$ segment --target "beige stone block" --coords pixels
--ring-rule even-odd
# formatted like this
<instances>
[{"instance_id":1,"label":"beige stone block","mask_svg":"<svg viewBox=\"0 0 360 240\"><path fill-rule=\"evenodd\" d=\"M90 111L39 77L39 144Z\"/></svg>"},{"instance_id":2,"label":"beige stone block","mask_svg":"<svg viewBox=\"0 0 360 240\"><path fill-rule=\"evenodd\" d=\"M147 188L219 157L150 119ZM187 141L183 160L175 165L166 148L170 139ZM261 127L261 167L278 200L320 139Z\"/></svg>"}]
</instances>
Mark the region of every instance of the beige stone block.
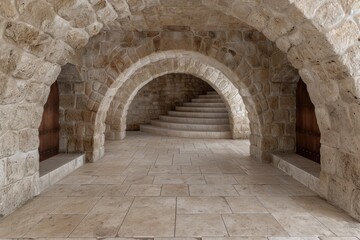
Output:
<instances>
[{"instance_id":1,"label":"beige stone block","mask_svg":"<svg viewBox=\"0 0 360 240\"><path fill-rule=\"evenodd\" d=\"M326 1L316 12L314 19L316 23L317 24L326 29L327 29L333 26L338 23L344 18L345 14L341 6L338 1L334 0L330 0L332 1Z\"/></svg>"},{"instance_id":2,"label":"beige stone block","mask_svg":"<svg viewBox=\"0 0 360 240\"><path fill-rule=\"evenodd\" d=\"M32 150L37 149L39 145L39 133L38 129L27 129L19 131L19 149L24 152L26 152Z\"/></svg>"},{"instance_id":3,"label":"beige stone block","mask_svg":"<svg viewBox=\"0 0 360 240\"><path fill-rule=\"evenodd\" d=\"M18 134L17 134L14 132L8 131L0 137L0 145L2 146L0 149L0 157L6 157L15 154L18 149L19 143Z\"/></svg>"}]
</instances>

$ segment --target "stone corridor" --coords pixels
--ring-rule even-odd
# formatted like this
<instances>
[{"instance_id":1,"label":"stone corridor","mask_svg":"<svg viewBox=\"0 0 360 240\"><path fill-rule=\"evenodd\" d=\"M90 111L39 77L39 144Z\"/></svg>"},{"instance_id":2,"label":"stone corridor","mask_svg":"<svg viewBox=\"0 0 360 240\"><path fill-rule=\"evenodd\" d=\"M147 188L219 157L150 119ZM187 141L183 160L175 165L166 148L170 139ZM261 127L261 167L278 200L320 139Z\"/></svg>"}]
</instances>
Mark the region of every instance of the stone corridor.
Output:
<instances>
[{"instance_id":1,"label":"stone corridor","mask_svg":"<svg viewBox=\"0 0 360 240\"><path fill-rule=\"evenodd\" d=\"M116 237L156 238L191 237L216 240L225 237L253 237L248 239L323 239L358 239L360 235L360 224L354 220L341 210L329 204L304 186L270 165L261 163L249 156L249 142L245 140L194 140L155 136L137 132L130 132L124 140L107 142L104 158L96 163L86 164L30 201L0 222L0 238L83 238Z\"/></svg>"}]
</instances>

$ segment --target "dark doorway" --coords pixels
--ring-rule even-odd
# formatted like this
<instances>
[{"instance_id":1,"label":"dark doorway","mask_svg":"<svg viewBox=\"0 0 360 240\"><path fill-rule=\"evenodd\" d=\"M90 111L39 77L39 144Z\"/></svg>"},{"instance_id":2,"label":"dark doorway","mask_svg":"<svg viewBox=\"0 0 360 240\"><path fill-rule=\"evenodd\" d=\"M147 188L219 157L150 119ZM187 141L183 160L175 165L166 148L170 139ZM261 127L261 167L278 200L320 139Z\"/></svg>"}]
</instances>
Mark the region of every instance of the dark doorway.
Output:
<instances>
[{"instance_id":1,"label":"dark doorway","mask_svg":"<svg viewBox=\"0 0 360 240\"><path fill-rule=\"evenodd\" d=\"M39 148L40 161L45 160L59 153L59 93L57 81L52 84L50 92L46 103L44 106L44 110L40 127L39 128L39 137L40 141Z\"/></svg>"},{"instance_id":2,"label":"dark doorway","mask_svg":"<svg viewBox=\"0 0 360 240\"><path fill-rule=\"evenodd\" d=\"M315 108L312 102L308 93L306 84L300 79L297 86L296 99L296 153L320 164L320 146L321 148L320 139L320 131L318 126L316 117L315 112Z\"/></svg>"}]
</instances>

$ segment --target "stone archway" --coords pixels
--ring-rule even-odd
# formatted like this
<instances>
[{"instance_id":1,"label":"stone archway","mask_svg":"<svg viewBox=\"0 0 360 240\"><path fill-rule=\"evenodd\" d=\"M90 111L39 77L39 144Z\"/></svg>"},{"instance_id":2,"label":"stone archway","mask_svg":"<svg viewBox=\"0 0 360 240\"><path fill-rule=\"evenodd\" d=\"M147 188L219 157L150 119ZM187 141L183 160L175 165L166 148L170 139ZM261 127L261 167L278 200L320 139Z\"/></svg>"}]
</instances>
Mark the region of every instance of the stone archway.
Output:
<instances>
[{"instance_id":1,"label":"stone archway","mask_svg":"<svg viewBox=\"0 0 360 240\"><path fill-rule=\"evenodd\" d=\"M147 83L160 76L170 73L185 73L193 75L207 82L220 94L224 101L229 113L230 123L233 138L238 138L243 136L241 123L246 115L244 107L244 102L248 111L254 112L254 106L250 98L242 99L239 92L239 89L234 86L233 82L241 82L237 75L225 66L213 59L196 52L177 50L154 53L140 60L131 67L124 73L119 76L107 93L100 105L95 124L95 134L94 141L101 141L96 145L100 147L100 152L93 153L93 160L96 160L103 155L105 126L105 121L107 112L114 97L119 90L128 83L124 91L128 93L122 100L123 104L119 106L119 114L120 128L117 134L120 138L125 137L126 121L126 114L131 102L139 90ZM258 123L259 121L254 114L249 120Z\"/></svg>"},{"instance_id":2,"label":"stone archway","mask_svg":"<svg viewBox=\"0 0 360 240\"><path fill-rule=\"evenodd\" d=\"M287 55L293 66L297 68L310 90L310 96L315 105L322 137L322 194L328 199L359 218L359 199L360 193L357 175L353 169L358 169L359 155L359 118L360 114L359 95L359 26L356 20L359 14L359 1L290 1L286 0L274 1L211 1L203 0L202 4L233 16L261 31ZM9 158L33 159L38 157L34 151L37 147L37 141L24 141L24 139L34 138L33 130L39 125L43 102L49 91L49 84L54 81L59 72L59 65L70 61L75 53L74 49L78 49L85 45L89 37L95 35L101 28L103 23L108 23L117 18L114 9L124 11L126 16L131 15L128 4L124 1L119 1L112 6L107 0L92 4L87 1L76 1L66 6L55 6L55 14L49 1L30 1L19 7L13 0L1 5L2 24L4 33L1 43L4 62L14 63L14 66L8 65L1 69L3 79L2 104L0 111L4 112L1 129L4 133L0 139L2 147L1 160L5 162ZM34 195L37 187L36 164L19 178L13 181L4 178L5 185L2 189L5 206L13 206L9 211L1 208L1 212L7 213ZM72 21L75 11L68 15L64 14L67 10L72 10L82 5L92 21ZM35 34L33 41L24 41L24 31ZM13 201L10 197L22 192L20 200ZM26 186L24 191L14 188L15 184ZM61 26L61 34L56 33L57 26ZM22 83L28 78L27 84ZM31 119L24 122L24 118ZM328 11L334 14L327 15ZM14 50L9 52L6 48ZM268 144L263 141L261 145ZM126 5L125 10L121 5Z\"/></svg>"},{"instance_id":3,"label":"stone archway","mask_svg":"<svg viewBox=\"0 0 360 240\"><path fill-rule=\"evenodd\" d=\"M232 91L230 87L226 87L225 82L231 81L217 69L211 69L207 68L205 63L193 62L200 68L194 69L179 69L183 67L174 68L171 72L165 69L163 69L152 73L155 75L145 78L144 73L147 69L147 67L140 69L127 81L130 84L124 83L123 87L120 88L117 94L121 97L118 99L119 103L116 112L113 117L112 123L119 126L111 129L119 129L115 132L111 132L111 136L116 136L116 139L123 139L125 136L127 112L132 101L142 87L159 77L170 73L184 73L193 75L208 83L218 91L225 101L228 110L230 114L230 125L232 133L232 137L235 139L240 138L245 138L248 136L245 118L247 118L247 113L243 102L240 95L235 90L230 93L225 91ZM135 79L141 79L144 81L140 82L139 81L137 86L131 84L131 81L135 81ZM172 61L176 67L178 59L171 59L165 61ZM224 89L219 89L220 84L224 86ZM230 104L229 101L235 101ZM206 73L211 72L213 73Z\"/></svg>"}]
</instances>

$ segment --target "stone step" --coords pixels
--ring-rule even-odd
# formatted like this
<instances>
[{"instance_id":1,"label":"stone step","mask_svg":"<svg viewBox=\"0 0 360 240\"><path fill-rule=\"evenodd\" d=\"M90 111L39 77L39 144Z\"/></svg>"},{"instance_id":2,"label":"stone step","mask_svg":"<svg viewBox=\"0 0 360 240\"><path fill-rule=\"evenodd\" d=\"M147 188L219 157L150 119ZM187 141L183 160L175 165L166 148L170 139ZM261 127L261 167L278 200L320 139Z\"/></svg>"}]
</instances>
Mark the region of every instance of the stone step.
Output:
<instances>
[{"instance_id":1,"label":"stone step","mask_svg":"<svg viewBox=\"0 0 360 240\"><path fill-rule=\"evenodd\" d=\"M176 107L176 111L189 112L204 112L213 113L211 112L218 113L227 113L227 109L224 107L193 107L184 106L180 107Z\"/></svg>"},{"instance_id":2,"label":"stone step","mask_svg":"<svg viewBox=\"0 0 360 240\"><path fill-rule=\"evenodd\" d=\"M229 124L208 124L200 123L202 124L185 123L181 123L167 122L159 120L151 120L151 125L160 127L165 128L180 130L186 130L205 131L230 131L230 127Z\"/></svg>"},{"instance_id":3,"label":"stone step","mask_svg":"<svg viewBox=\"0 0 360 240\"><path fill-rule=\"evenodd\" d=\"M185 117L167 116L159 116L159 119L163 121L177 123L184 123L203 124L228 124L229 122L228 118L195 118Z\"/></svg>"},{"instance_id":4,"label":"stone step","mask_svg":"<svg viewBox=\"0 0 360 240\"><path fill-rule=\"evenodd\" d=\"M168 115L172 116L185 117L190 117L194 118L198 117L203 118L228 118L228 114L227 112L223 113L211 112L191 112L173 111L168 111Z\"/></svg>"},{"instance_id":5,"label":"stone step","mask_svg":"<svg viewBox=\"0 0 360 240\"><path fill-rule=\"evenodd\" d=\"M217 95L219 94L215 91L209 91L208 90L207 95Z\"/></svg>"},{"instance_id":6,"label":"stone step","mask_svg":"<svg viewBox=\"0 0 360 240\"><path fill-rule=\"evenodd\" d=\"M177 137L192 138L205 138L210 139L208 138L219 139L227 139L231 138L231 132L229 131L207 131L179 130L164 128L156 126L148 125L140 125L140 130L144 132L160 135Z\"/></svg>"},{"instance_id":7,"label":"stone step","mask_svg":"<svg viewBox=\"0 0 360 240\"><path fill-rule=\"evenodd\" d=\"M198 98L203 99L210 99L208 98L213 99L221 99L220 95L199 95Z\"/></svg>"},{"instance_id":8,"label":"stone step","mask_svg":"<svg viewBox=\"0 0 360 240\"><path fill-rule=\"evenodd\" d=\"M221 99L209 99L204 98L200 99L192 99L191 102L202 103L223 103L223 100Z\"/></svg>"},{"instance_id":9,"label":"stone step","mask_svg":"<svg viewBox=\"0 0 360 240\"><path fill-rule=\"evenodd\" d=\"M187 102L189 103L184 103L183 106L188 107L225 107L225 104L223 103L204 103L198 102L200 103L192 102Z\"/></svg>"}]
</instances>

